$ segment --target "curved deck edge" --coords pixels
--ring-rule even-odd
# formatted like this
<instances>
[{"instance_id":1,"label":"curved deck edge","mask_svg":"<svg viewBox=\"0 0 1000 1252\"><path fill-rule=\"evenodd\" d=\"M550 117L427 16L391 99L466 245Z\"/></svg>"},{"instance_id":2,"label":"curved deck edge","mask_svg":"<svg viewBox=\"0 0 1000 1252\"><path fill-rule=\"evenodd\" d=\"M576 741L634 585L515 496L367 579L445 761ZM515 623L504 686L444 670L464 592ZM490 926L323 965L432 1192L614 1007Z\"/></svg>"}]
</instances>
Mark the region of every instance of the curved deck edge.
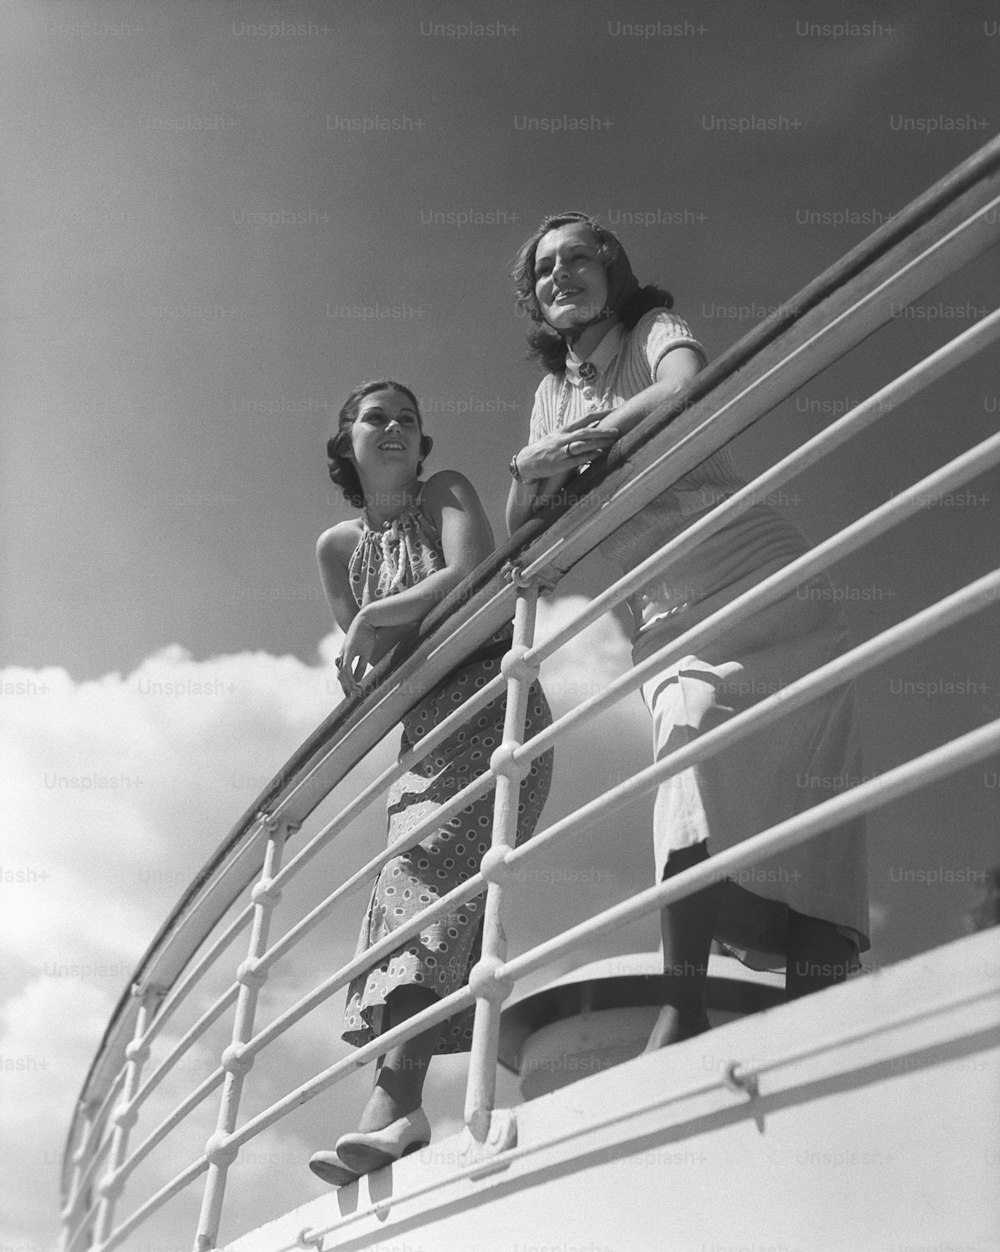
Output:
<instances>
[{"instance_id":1,"label":"curved deck edge","mask_svg":"<svg viewBox=\"0 0 1000 1252\"><path fill-rule=\"evenodd\" d=\"M714 1252L732 1247L847 1248L993 1247L1000 1233L1000 1199L993 1186L1000 1154L996 1099L1000 1086L1000 930L994 927L803 1000L730 1023L693 1040L591 1076L515 1109L519 1142L476 1178L463 1165L463 1136L454 1136L338 1192L320 1197L225 1245L225 1252L290 1252L294 1248L454 1252L525 1252L544 1245L607 1252L655 1248ZM719 1081L731 1061L740 1080L756 1095Z\"/></svg>"}]
</instances>

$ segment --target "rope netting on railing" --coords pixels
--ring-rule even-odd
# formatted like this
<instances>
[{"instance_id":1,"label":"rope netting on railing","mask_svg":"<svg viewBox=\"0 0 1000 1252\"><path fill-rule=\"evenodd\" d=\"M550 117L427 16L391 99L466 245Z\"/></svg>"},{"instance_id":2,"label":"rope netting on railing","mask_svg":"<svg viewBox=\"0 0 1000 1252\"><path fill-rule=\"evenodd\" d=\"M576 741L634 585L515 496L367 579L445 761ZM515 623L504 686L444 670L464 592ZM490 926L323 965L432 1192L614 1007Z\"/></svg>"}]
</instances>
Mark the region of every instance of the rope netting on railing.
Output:
<instances>
[{"instance_id":1,"label":"rope netting on railing","mask_svg":"<svg viewBox=\"0 0 1000 1252\"><path fill-rule=\"evenodd\" d=\"M196 1248L216 1247L228 1171L247 1142L393 1046L476 1004L465 1113L471 1153L491 1151L500 1011L517 980L621 925L984 758L1000 744L1000 722L993 721L870 778L508 960L502 919L522 867L597 819L956 623L997 604L1000 570L985 574L827 662L553 822L515 850L518 786L530 762L659 672L917 513L934 496L949 492L1000 463L1000 434L942 464L737 597L524 742L526 693L544 660L756 504L1000 337L1000 311L989 315L924 358L707 513L619 579L545 639L534 638L537 597L645 505L892 318L893 310L924 293L1000 238L1000 143L983 149L867 240L697 378L684 392L620 442L603 473L583 480L579 504L531 523L427 620L420 642L404 657L381 665L361 696L347 702L302 746L246 814L187 892L137 969L131 991L117 1007L81 1095L64 1162L64 1250L117 1247L170 1199L206 1174ZM467 985L293 1088L240 1124L243 1095L255 1059L290 1029L432 921L486 890L482 956ZM494 792L493 843L478 872L385 938L329 975L262 1026L257 1021L260 990L294 948L349 896L367 887L385 864L490 791ZM269 931L279 894L402 775L502 693L507 701L503 741L482 773L407 834L342 881L272 942ZM289 839L420 698L502 625L513 620L513 642L498 676L426 735L415 748L351 796L330 821L285 859ZM122 1221L116 1209L135 1171L216 1091L220 1091L215 1129L203 1151ZM215 1068L133 1146L131 1134L164 1080L232 1009L232 1030ZM246 948L232 962L232 978L169 1047L167 1028L246 930Z\"/></svg>"}]
</instances>

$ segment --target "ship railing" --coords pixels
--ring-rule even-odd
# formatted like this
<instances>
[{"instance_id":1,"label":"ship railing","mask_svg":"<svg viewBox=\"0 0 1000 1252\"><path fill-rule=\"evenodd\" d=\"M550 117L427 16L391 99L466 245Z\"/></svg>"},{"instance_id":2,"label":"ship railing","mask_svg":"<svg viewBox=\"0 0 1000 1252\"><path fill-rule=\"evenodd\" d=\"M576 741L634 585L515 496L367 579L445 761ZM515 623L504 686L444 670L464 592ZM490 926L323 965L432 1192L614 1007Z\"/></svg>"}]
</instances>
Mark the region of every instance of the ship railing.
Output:
<instances>
[{"instance_id":1,"label":"ship railing","mask_svg":"<svg viewBox=\"0 0 1000 1252\"><path fill-rule=\"evenodd\" d=\"M542 662L735 518L1000 337L1000 310L989 314L905 371L692 524L543 639L535 639L537 599L645 505L946 278L1000 240L1000 141L993 141L908 206L757 327L615 446L605 466L581 478L574 503L533 520L427 618L415 643L379 666L361 695L341 705L291 757L188 888L140 963L105 1032L73 1118L63 1166L64 1252L90 1247L109 1252L203 1174L205 1182L195 1248L216 1248L229 1170L252 1139L393 1046L476 1004L465 1106L467 1167L511 1148L516 1136L513 1112L494 1108L500 1009L518 982L576 949L739 870L986 758L1000 744L1000 720L987 723L840 793L670 879L604 910L510 959L503 922L522 870L544 852L684 770L998 601L1000 570L988 572L839 656L556 820L515 849L518 787L530 762L672 663L719 637L732 623L773 602L1000 461L1000 433L982 441L852 522L524 741L525 702ZM255 1058L299 1022L429 923L486 890L482 956L465 986L310 1078L240 1125L240 1107ZM476 874L388 937L336 971L262 1027L256 1022L260 988L284 958L347 897L369 887L387 861L491 790L495 791L492 845ZM506 696L504 738L484 772L408 835L369 861L271 943L270 922L283 888L409 768L498 696ZM286 861L286 848L303 823L415 704L467 656L513 619L513 643L496 677L355 796ZM202 1153L122 1219L117 1214L126 1184L144 1160L170 1143L172 1131L218 1091L217 1124ZM214 1070L133 1146L132 1132L151 1095L183 1058L232 1009L231 1037ZM246 952L227 987L170 1048L162 1043L166 1027L239 936L249 930ZM748 1090L753 1075L726 1072L717 1081ZM150 1069L154 1044L164 1052Z\"/></svg>"}]
</instances>

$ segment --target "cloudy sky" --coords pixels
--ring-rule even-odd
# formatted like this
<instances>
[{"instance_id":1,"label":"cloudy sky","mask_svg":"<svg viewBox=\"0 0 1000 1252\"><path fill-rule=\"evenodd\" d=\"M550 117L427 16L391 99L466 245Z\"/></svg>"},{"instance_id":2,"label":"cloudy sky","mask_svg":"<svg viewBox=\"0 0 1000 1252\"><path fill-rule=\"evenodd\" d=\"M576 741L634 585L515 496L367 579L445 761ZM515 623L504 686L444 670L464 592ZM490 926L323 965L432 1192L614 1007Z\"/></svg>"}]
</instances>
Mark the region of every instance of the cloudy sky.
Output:
<instances>
[{"instance_id":1,"label":"cloudy sky","mask_svg":"<svg viewBox=\"0 0 1000 1252\"><path fill-rule=\"evenodd\" d=\"M0 1042L5 1182L0 1244L40 1252L55 1238L58 1164L70 1113L108 1014L180 891L272 773L339 700L331 664L339 644L314 571L314 537L346 512L325 476L324 439L344 395L359 380L390 373L414 386L437 444L432 466L455 466L475 480L500 535L507 460L524 439L535 383L506 275L518 243L544 213L582 207L619 229L642 280L665 282L712 357L996 133L997 10L954 3L747 5L539 0L495 6L439 0L201 0L197 3L6 0L2 20L3 141L6 159L2 366L3 774ZM996 832L997 774L979 768L872 819L873 966L962 934ZM996 375L983 359L965 367L789 489L782 507L818 540L996 429ZM989 568L995 551L997 480L983 478L832 571L854 631L863 638ZM983 616L861 683L868 770L874 773L996 715L998 679L988 660L994 622ZM744 468L759 469L991 308L1000 270L993 254L957 274L738 442ZM585 915L649 881L648 810L640 805L610 830L589 832L573 851L574 875L540 874L551 923ZM319 1103L245 1163L261 1183L226 1235L319 1192L303 1160L352 1116L364 1094L364 1080ZM550 813L646 761L648 727L634 699L562 750ZM627 663L623 634L609 621L552 663L547 676L555 705L565 709ZM352 949L361 901L295 958L282 996L306 989ZM289 1042L283 1063L304 1077L336 1055L336 1006ZM384 834L376 811L323 864L331 877L376 851ZM458 1125L460 1066L441 1064L427 1102L441 1126ZM609 574L599 563L571 577L543 617L559 619ZM518 948L541 936L530 901L519 906ZM192 1060L187 1079L210 1068L209 1052ZM643 927L618 948L656 942Z\"/></svg>"}]
</instances>

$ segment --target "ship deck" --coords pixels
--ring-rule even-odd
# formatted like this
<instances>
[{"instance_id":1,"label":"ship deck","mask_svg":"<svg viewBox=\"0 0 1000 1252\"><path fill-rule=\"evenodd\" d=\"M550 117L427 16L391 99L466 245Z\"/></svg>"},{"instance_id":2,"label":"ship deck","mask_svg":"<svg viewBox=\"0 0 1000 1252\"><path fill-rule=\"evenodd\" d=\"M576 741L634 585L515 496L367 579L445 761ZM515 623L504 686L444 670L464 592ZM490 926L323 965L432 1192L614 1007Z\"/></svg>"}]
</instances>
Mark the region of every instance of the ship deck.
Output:
<instances>
[{"instance_id":1,"label":"ship deck","mask_svg":"<svg viewBox=\"0 0 1000 1252\"><path fill-rule=\"evenodd\" d=\"M226 1245L225 1252L287 1252L304 1247L401 1252L553 1252L724 1252L729 1249L914 1251L996 1248L1000 1199L994 1186L1000 1154L1000 936L993 928L807 998L735 1021L674 1047L638 1057L515 1108L517 1145L477 1164L466 1156L466 1135L453 1136L347 1187L306 1203Z\"/></svg>"}]
</instances>

